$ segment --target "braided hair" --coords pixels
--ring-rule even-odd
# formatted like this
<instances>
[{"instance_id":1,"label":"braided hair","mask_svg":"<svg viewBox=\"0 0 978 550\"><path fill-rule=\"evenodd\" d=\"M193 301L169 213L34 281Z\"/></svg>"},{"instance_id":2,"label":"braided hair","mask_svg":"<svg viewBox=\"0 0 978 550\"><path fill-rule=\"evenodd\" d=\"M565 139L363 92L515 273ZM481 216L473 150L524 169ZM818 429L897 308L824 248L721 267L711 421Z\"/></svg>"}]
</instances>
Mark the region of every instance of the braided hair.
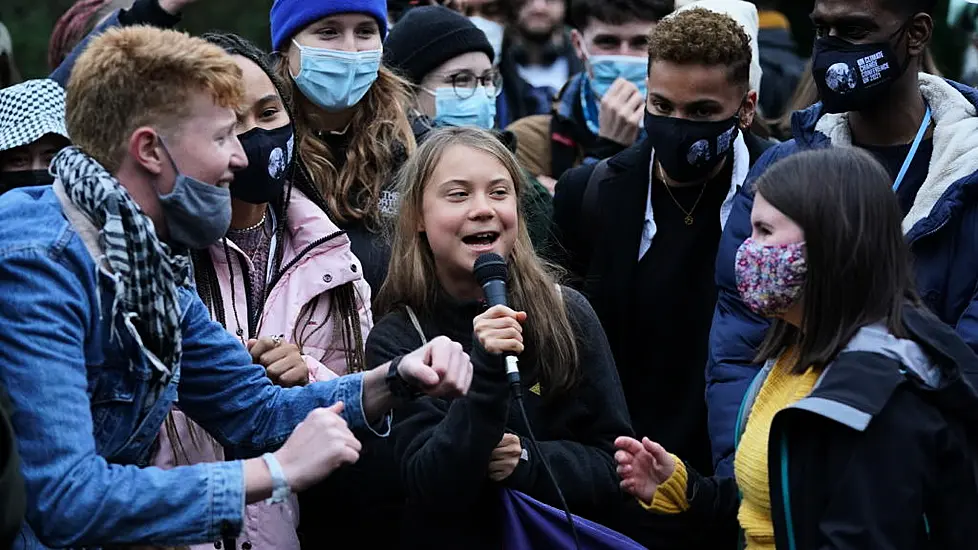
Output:
<instances>
[{"instance_id":1,"label":"braided hair","mask_svg":"<svg viewBox=\"0 0 978 550\"><path fill-rule=\"evenodd\" d=\"M363 349L364 345L359 316L358 299L354 284L351 282L331 290L331 304L327 319L334 314L339 316L340 337L347 350L347 364L349 372L358 372L364 369ZM239 55L255 63L269 78L280 96L294 126L294 105L290 87L285 84L272 68L272 56L264 52L247 39L232 33L212 33L204 33L202 38L222 48L231 55ZM288 182L284 197L276 202L276 217L282 222L277 225L277 237L280 243L287 228L286 218L293 188L297 189L311 201L327 216L328 208L325 199L313 184L297 147L290 164ZM277 273L281 270L284 247L277 247L272 272ZM219 288L212 284L208 290L212 296L220 296ZM194 262L195 266L199 265L213 267L208 257L206 262ZM294 334L295 340L301 347L301 335ZM223 315L223 307L217 309L217 315ZM207 254L198 252L201 257ZM316 310L314 302L312 309Z\"/></svg>"},{"instance_id":2,"label":"braided hair","mask_svg":"<svg viewBox=\"0 0 978 550\"><path fill-rule=\"evenodd\" d=\"M353 281L330 290L330 306L325 319L317 325L322 328L335 314L337 331L334 340L343 345L346 355L347 368L349 372L359 372L365 369L364 343L358 305L360 301ZM281 98L294 130L294 111L290 89L271 68L269 55L245 38L232 33L209 32L202 35L203 39L222 48L230 55L239 55L255 63L270 79ZM327 209L326 202L319 191L312 184L296 147L288 168L288 179L284 194L271 204L277 220L275 238L282 243L288 226L287 215L293 188L297 189L318 207L326 215ZM215 319L226 327L225 310L216 271L208 250L193 250L191 256L198 294ZM186 460L187 454L178 438L175 424L171 414L166 426L175 451L180 450ZM272 273L277 274L281 273L285 247L277 246L271 259ZM298 333L298 323L291 340L302 349L304 340L313 334ZM303 313L311 319L318 309L319 300L318 296Z\"/></svg>"}]
</instances>

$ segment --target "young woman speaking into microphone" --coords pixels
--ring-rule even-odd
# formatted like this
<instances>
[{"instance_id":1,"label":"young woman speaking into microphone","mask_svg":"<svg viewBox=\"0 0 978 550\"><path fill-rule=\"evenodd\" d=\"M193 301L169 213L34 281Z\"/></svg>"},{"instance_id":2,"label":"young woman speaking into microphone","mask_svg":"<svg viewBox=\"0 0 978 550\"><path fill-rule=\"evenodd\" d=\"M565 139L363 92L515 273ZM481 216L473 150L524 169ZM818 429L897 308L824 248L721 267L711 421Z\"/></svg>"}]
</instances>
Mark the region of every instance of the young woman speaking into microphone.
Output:
<instances>
[{"instance_id":1,"label":"young woman speaking into microphone","mask_svg":"<svg viewBox=\"0 0 978 550\"><path fill-rule=\"evenodd\" d=\"M578 292L557 286L554 278L534 253L519 208L523 182L515 157L494 137L484 130L460 127L434 131L404 168L400 180L401 203L388 277L375 302L375 311L384 317L375 325L366 345L367 364L381 364L418 347L420 341L444 335L460 343L459 353L469 353L475 371L467 399L451 400L420 398L397 410L392 437L409 503L403 540L412 548L500 548L503 528L500 488L508 486L554 506L560 506L556 490L544 469L542 458L548 461L573 513L595 520L621 500L613 456L615 435L631 432L626 406L606 338L590 305ZM488 251L504 257L508 264L508 306L484 307L482 291L472 271L475 260ZM539 441L541 458L529 448L526 427L510 397L502 354L518 354L527 417Z\"/></svg>"}]
</instances>

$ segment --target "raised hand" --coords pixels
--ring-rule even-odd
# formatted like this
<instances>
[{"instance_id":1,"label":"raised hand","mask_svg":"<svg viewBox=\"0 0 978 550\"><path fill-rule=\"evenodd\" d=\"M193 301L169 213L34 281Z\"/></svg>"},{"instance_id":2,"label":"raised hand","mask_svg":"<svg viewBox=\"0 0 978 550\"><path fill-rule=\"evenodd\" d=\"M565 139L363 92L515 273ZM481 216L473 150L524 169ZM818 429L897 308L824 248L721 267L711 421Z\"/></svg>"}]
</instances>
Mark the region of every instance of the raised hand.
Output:
<instances>
[{"instance_id":1,"label":"raised hand","mask_svg":"<svg viewBox=\"0 0 978 550\"><path fill-rule=\"evenodd\" d=\"M199 0L159 0L159 5L163 10L172 15L180 15L185 7L198 1Z\"/></svg>"},{"instance_id":2,"label":"raised hand","mask_svg":"<svg viewBox=\"0 0 978 550\"><path fill-rule=\"evenodd\" d=\"M636 85L626 80L618 78L601 99L599 114L599 136L625 146L630 146L636 142L641 123L644 118L646 99L640 92Z\"/></svg>"},{"instance_id":3,"label":"raised hand","mask_svg":"<svg viewBox=\"0 0 978 550\"><path fill-rule=\"evenodd\" d=\"M629 437L619 437L615 442L616 452L615 459L618 464L617 471L619 476L622 480L620 486L624 491L646 503L651 503L657 489L670 478L676 469L675 460L662 446L644 437L641 442Z\"/></svg>"}]
</instances>

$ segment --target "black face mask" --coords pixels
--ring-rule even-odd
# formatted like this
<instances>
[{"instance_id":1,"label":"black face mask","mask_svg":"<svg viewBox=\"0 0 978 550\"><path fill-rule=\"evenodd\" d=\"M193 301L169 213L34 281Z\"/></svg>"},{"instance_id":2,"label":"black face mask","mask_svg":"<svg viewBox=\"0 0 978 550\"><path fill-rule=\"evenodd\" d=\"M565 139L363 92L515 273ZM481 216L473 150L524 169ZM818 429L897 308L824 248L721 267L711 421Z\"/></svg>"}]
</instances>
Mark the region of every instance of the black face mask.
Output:
<instances>
[{"instance_id":1,"label":"black face mask","mask_svg":"<svg viewBox=\"0 0 978 550\"><path fill-rule=\"evenodd\" d=\"M23 170L25 171L4 172L0 172L0 194L4 193L12 189L26 187L50 185L54 182L54 177L46 170Z\"/></svg>"},{"instance_id":2,"label":"black face mask","mask_svg":"<svg viewBox=\"0 0 978 550\"><path fill-rule=\"evenodd\" d=\"M889 41L869 44L853 44L836 36L816 39L813 51L812 73L826 113L838 113L860 111L879 103L909 66L910 58L901 63ZM906 27L901 27L891 38L904 32Z\"/></svg>"},{"instance_id":3,"label":"black face mask","mask_svg":"<svg viewBox=\"0 0 978 550\"><path fill-rule=\"evenodd\" d=\"M649 140L655 150L655 157L668 177L678 182L691 182L706 179L730 153L739 130L739 115L721 121L698 121L653 115L646 110L645 119L645 129Z\"/></svg>"},{"instance_id":4,"label":"black face mask","mask_svg":"<svg viewBox=\"0 0 978 550\"><path fill-rule=\"evenodd\" d=\"M235 173L234 179L230 186L231 197L253 204L265 204L273 201L280 196L285 185L294 145L292 126L288 124L275 130L265 130L257 127L238 136L248 160L248 167Z\"/></svg>"}]
</instances>

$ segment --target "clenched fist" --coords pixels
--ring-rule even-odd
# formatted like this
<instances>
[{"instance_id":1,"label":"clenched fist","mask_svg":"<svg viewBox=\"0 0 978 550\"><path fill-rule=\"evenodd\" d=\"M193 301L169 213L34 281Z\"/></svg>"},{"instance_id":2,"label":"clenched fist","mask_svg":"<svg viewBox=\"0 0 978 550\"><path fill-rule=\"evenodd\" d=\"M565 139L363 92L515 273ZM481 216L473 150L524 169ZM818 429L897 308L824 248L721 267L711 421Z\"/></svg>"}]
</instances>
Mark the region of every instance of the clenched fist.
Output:
<instances>
[{"instance_id":1,"label":"clenched fist","mask_svg":"<svg viewBox=\"0 0 978 550\"><path fill-rule=\"evenodd\" d=\"M503 305L497 305L476 317L473 322L475 336L484 349L491 354L497 355L507 353L518 355L524 351L522 323L526 321L526 312L517 312Z\"/></svg>"},{"instance_id":2,"label":"clenched fist","mask_svg":"<svg viewBox=\"0 0 978 550\"><path fill-rule=\"evenodd\" d=\"M255 362L264 367L269 378L274 384L284 387L305 386L309 381L309 370L300 350L296 345L284 341L279 337L263 337L257 340L249 340L247 344L248 350Z\"/></svg>"},{"instance_id":3,"label":"clenched fist","mask_svg":"<svg viewBox=\"0 0 978 550\"><path fill-rule=\"evenodd\" d=\"M463 350L462 345L442 336L434 339L426 345L403 357L398 367L399 374L406 382L429 396L449 398L465 396L472 381L473 369L469 356Z\"/></svg>"}]
</instances>

